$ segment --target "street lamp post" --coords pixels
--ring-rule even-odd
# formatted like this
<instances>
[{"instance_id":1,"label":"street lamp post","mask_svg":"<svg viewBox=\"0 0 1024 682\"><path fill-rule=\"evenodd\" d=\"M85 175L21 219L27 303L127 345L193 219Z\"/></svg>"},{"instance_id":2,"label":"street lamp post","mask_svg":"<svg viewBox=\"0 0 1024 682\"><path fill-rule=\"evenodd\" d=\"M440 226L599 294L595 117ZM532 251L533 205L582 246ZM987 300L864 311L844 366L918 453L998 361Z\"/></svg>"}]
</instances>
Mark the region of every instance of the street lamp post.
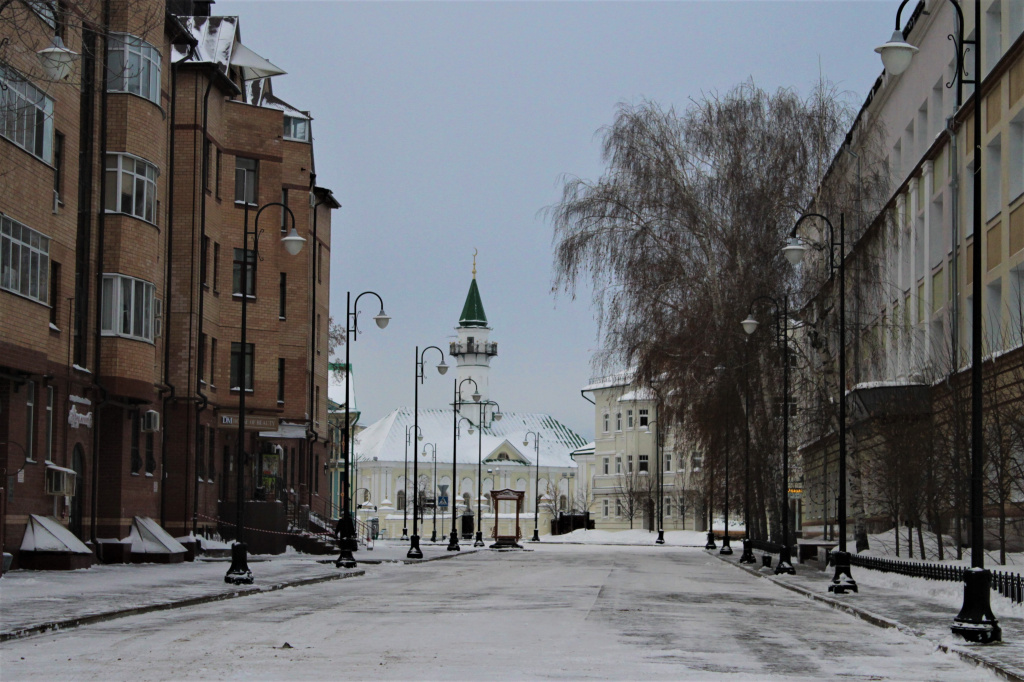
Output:
<instances>
[{"instance_id":1,"label":"street lamp post","mask_svg":"<svg viewBox=\"0 0 1024 682\"><path fill-rule=\"evenodd\" d=\"M781 522L782 528L782 544L779 561L775 570L775 574L796 574L791 562L788 515L789 507L789 424L790 413L789 402L789 348L788 344L789 324L788 296L784 295L780 301L770 296L761 296L754 299L751 304L747 319L741 322L745 332L749 335L755 332L760 323L752 315L753 306L760 301L769 301L775 309L777 340L782 353L783 375L783 395L782 399L783 419L783 461Z\"/></svg>"},{"instance_id":2,"label":"street lamp post","mask_svg":"<svg viewBox=\"0 0 1024 682\"><path fill-rule=\"evenodd\" d=\"M482 438L486 417L486 410L489 406L495 408L490 419L494 421L500 421L503 415L497 402L490 400L482 401L479 393L473 393L474 402L479 405L478 434L478 465L477 488L477 526L474 543L474 547L484 546L482 527ZM460 396L459 405L470 404L462 401Z\"/></svg>"},{"instance_id":3,"label":"street lamp post","mask_svg":"<svg viewBox=\"0 0 1024 682\"><path fill-rule=\"evenodd\" d=\"M288 207L278 201L262 206L256 213L252 233L248 228L249 203L245 204L243 222L243 256L241 270L242 295L241 300L240 344L239 365L236 371L239 381L238 425L236 447L236 538L232 550L232 562L224 578L225 582L232 584L252 584L254 579L247 563L247 546L244 541L244 465L246 461L245 442L246 395L250 387L252 367L251 357L247 351L247 303L253 288L249 284L249 271L250 257L248 249L250 233L253 238L252 260L259 255L259 219L264 210L272 206L281 206L291 219L291 230L281 241L290 255L298 255L306 240L297 234L294 215Z\"/></svg>"},{"instance_id":4,"label":"street lamp post","mask_svg":"<svg viewBox=\"0 0 1024 682\"><path fill-rule=\"evenodd\" d=\"M415 349L414 409L414 433L421 434L418 424L418 386L425 381L425 372L424 357L429 350L433 349L437 351L441 357L441 362L436 366L439 374L443 375L448 371L448 366L445 362L444 353L439 347L433 345L424 348L422 353L417 345ZM406 558L417 559L424 557L419 545L419 539L417 513L419 509L419 492L418 457L414 457L414 480L413 491L414 495L413 534L410 539L410 547Z\"/></svg>"},{"instance_id":5,"label":"street lamp post","mask_svg":"<svg viewBox=\"0 0 1024 682\"><path fill-rule=\"evenodd\" d=\"M379 313L373 318L379 329L386 328L391 318L385 314L382 298L374 291L364 291L356 296L353 302L351 292L347 292L346 305L345 336L345 400L344 445L345 459L341 485L344 497L344 503L338 526L339 557L335 562L336 567L352 568L357 564L351 553L358 549L355 524L355 513L350 478L350 470L354 463L353 436L351 425L351 398L350 394L351 374L350 345L358 339L358 302L364 295L374 296L380 304Z\"/></svg>"},{"instance_id":6,"label":"street lamp post","mask_svg":"<svg viewBox=\"0 0 1024 682\"><path fill-rule=\"evenodd\" d=\"M528 447L531 434L533 436L535 451L535 524L534 533L531 542L540 542L539 531L539 504L540 500L539 481L539 445L540 433L531 430L524 435L523 445Z\"/></svg>"},{"instance_id":7,"label":"street lamp post","mask_svg":"<svg viewBox=\"0 0 1024 682\"><path fill-rule=\"evenodd\" d=\"M730 435L731 425L726 425L725 438L725 478L724 501L724 534L720 555L732 555L733 551L731 547L729 533L729 505L730 501L729 497L730 471ZM714 368L721 378L727 369L723 365L719 365Z\"/></svg>"},{"instance_id":8,"label":"street lamp post","mask_svg":"<svg viewBox=\"0 0 1024 682\"><path fill-rule=\"evenodd\" d=\"M412 442L412 434L415 428L411 425L406 427L406 434L405 455L403 475L403 529L401 539L403 541L409 541L407 518L407 512L409 504L408 485L408 454L409 446ZM423 440L422 430L415 426L416 440L421 441Z\"/></svg>"},{"instance_id":9,"label":"street lamp post","mask_svg":"<svg viewBox=\"0 0 1024 682\"><path fill-rule=\"evenodd\" d=\"M826 216L816 213L807 213L798 220L790 233L794 238L802 221L815 217L821 219L828 227L828 249L830 274L839 273L839 340L838 344L839 366L839 451L838 474L839 481L837 518L839 529L839 550L831 555L836 569L828 591L841 594L851 591L858 592L858 587L851 573L850 555L847 549L847 505L846 498L847 484L846 399L846 327L845 304L845 215L840 213L839 240L835 240L834 226ZM801 244L792 242L782 250L790 263L795 265L801 261L807 249ZM825 483L825 507L827 511L827 479ZM838 249L838 260L835 255Z\"/></svg>"},{"instance_id":10,"label":"street lamp post","mask_svg":"<svg viewBox=\"0 0 1024 682\"><path fill-rule=\"evenodd\" d=\"M983 480L984 470L982 328L983 323L981 297L983 289L982 253L983 249L981 152L982 148L981 75L982 16L980 0L974 0L975 20L974 40L964 40L964 15L959 2L951 0L957 17L953 39L956 53L955 80L947 83L947 87L957 84L956 104L958 111L962 104L964 84L973 84L973 216L972 288L974 301L971 318L971 501L971 568L965 571L964 596L962 607L952 626L952 632L968 641L986 643L1001 641L1001 629L990 607L991 574L984 566L984 496ZM896 77L906 70L918 48L906 42L900 29L901 14L908 0L903 0L898 8L894 32L889 42L877 48L887 71ZM964 50L967 43L974 46L973 79L965 79Z\"/></svg>"},{"instance_id":11,"label":"street lamp post","mask_svg":"<svg viewBox=\"0 0 1024 682\"><path fill-rule=\"evenodd\" d=\"M458 407L460 403L459 389L460 385L457 378L454 383L454 420L453 445L453 465L452 486L449 497L449 502L451 506L451 529L449 539L448 551L461 551L458 539L458 533L456 525L457 497L456 493L458 477L456 465L457 457L457 444L460 437L460 425L465 420L469 425L468 434L473 435L473 425L470 419L459 416Z\"/></svg>"},{"instance_id":12,"label":"street lamp post","mask_svg":"<svg viewBox=\"0 0 1024 682\"><path fill-rule=\"evenodd\" d=\"M664 507L664 477L663 446L658 411L656 405L655 410L656 418L649 421L647 425L647 432L651 434L651 426L657 425L654 444L655 454L655 466L657 467L658 487L657 515L658 536L654 543L661 545L665 544L663 523Z\"/></svg>"},{"instance_id":13,"label":"street lamp post","mask_svg":"<svg viewBox=\"0 0 1024 682\"><path fill-rule=\"evenodd\" d=\"M436 543L437 539L437 475L436 452L436 444L432 443L426 443L421 454L426 457L428 453L427 448L431 448L430 452L433 462L433 476L431 481L433 498L432 513L432 524L433 528L431 538L431 543Z\"/></svg>"},{"instance_id":14,"label":"street lamp post","mask_svg":"<svg viewBox=\"0 0 1024 682\"><path fill-rule=\"evenodd\" d=\"M745 480L744 485L744 530L743 551L738 563L753 564L757 562L752 552L751 532L750 473L750 388L749 375L744 376L744 410L745 422L744 455ZM749 340L745 345L745 366L748 373L750 364L749 357Z\"/></svg>"}]
</instances>

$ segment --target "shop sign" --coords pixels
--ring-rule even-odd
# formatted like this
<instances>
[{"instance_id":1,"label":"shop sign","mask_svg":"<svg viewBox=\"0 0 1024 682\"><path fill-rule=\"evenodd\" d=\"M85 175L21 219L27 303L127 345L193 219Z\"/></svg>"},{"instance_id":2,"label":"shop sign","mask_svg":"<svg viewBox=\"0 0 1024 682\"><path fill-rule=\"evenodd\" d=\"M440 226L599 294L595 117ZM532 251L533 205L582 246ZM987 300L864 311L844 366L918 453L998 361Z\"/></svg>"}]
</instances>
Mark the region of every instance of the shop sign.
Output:
<instances>
[{"instance_id":1,"label":"shop sign","mask_svg":"<svg viewBox=\"0 0 1024 682\"><path fill-rule=\"evenodd\" d=\"M278 428L278 418L253 415L247 415L245 418L245 430L268 431L276 431ZM239 418L237 414L222 414L220 417L222 427L232 427L237 428L239 424Z\"/></svg>"},{"instance_id":2,"label":"shop sign","mask_svg":"<svg viewBox=\"0 0 1024 682\"><path fill-rule=\"evenodd\" d=\"M93 412L83 413L78 411L76 405L72 404L69 411L68 418L68 423L70 427L76 429L80 426L84 426L88 428L92 428L93 416Z\"/></svg>"}]
</instances>

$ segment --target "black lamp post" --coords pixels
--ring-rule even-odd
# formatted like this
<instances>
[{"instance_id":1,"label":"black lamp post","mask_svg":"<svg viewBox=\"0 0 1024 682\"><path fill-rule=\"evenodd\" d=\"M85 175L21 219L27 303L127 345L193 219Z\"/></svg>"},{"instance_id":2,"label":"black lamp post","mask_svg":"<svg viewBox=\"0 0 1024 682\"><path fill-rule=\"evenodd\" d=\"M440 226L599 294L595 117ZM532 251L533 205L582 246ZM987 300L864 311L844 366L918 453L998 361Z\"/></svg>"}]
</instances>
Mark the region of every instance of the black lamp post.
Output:
<instances>
[{"instance_id":1,"label":"black lamp post","mask_svg":"<svg viewBox=\"0 0 1024 682\"><path fill-rule=\"evenodd\" d=\"M528 447L531 434L533 436L535 451L535 500L534 504L535 510L535 524L534 533L531 542L540 542L539 531L539 505L540 501L539 480L539 445L540 433L531 430L524 435L523 445Z\"/></svg>"},{"instance_id":2,"label":"black lamp post","mask_svg":"<svg viewBox=\"0 0 1024 682\"><path fill-rule=\"evenodd\" d=\"M831 555L836 570L828 590L840 595L849 591L858 592L858 587L851 574L850 554L847 550L847 511L846 494L847 486L846 401L846 341L845 310L845 221L844 214L840 214L839 240L835 241L835 230L827 216L816 213L809 213L802 216L793 227L790 236L795 236L800 224L805 220L814 217L821 219L828 227L828 248L830 276L837 271L839 276L839 341L838 345L839 365L839 450L838 476L839 480L837 519L839 528L839 550ZM801 261L807 248L801 244L792 242L782 250L790 263L795 265ZM825 505L827 510L827 481L825 481ZM838 260L835 255L838 249Z\"/></svg>"},{"instance_id":3,"label":"black lamp post","mask_svg":"<svg viewBox=\"0 0 1024 682\"><path fill-rule=\"evenodd\" d=\"M453 456L453 464L452 487L449 497L449 502L451 506L451 526L449 540L448 551L461 551L458 539L458 531L456 525L457 497L456 493L458 477L456 465L457 457L457 444L460 437L460 426L463 421L469 423L469 434L473 435L473 425L471 420L465 417L460 417L458 412L459 398L459 383L457 378L455 381L454 402L456 406L454 413Z\"/></svg>"},{"instance_id":4,"label":"black lamp post","mask_svg":"<svg viewBox=\"0 0 1024 682\"><path fill-rule=\"evenodd\" d=\"M433 462L433 476L431 484L433 489L432 522L433 528L431 538L431 543L436 543L437 539L437 476L436 451L436 444L432 443L425 443L421 454L426 457L428 453L427 447L430 447L430 452Z\"/></svg>"},{"instance_id":5,"label":"black lamp post","mask_svg":"<svg viewBox=\"0 0 1024 682\"><path fill-rule=\"evenodd\" d=\"M414 430L417 435L421 433L418 424L418 387L425 379L424 355L433 348L441 355L441 361L437 366L438 373L443 375L448 371L448 366L445 362L444 353L439 347L433 345L424 348L422 353L417 345L415 349L414 411ZM414 457L414 482L413 489L414 495L413 534L410 539L411 543L407 558L420 559L424 556L419 545L419 539L417 513L419 509L419 492L418 457Z\"/></svg>"},{"instance_id":6,"label":"black lamp post","mask_svg":"<svg viewBox=\"0 0 1024 682\"><path fill-rule=\"evenodd\" d=\"M478 436L478 465L477 488L477 526L473 547L481 547L485 544L482 538L482 437L486 419L486 410L488 406L495 408L491 418L494 421L500 421L502 417L499 404L492 400L481 401L479 392L473 394L474 402L479 405ZM462 401L460 396L459 405L470 404Z\"/></svg>"},{"instance_id":7,"label":"black lamp post","mask_svg":"<svg viewBox=\"0 0 1024 682\"><path fill-rule=\"evenodd\" d=\"M755 332L760 323L752 315L753 306L760 301L769 301L775 309L777 340L782 353L783 375L783 395L782 399L783 419L783 460L781 524L782 528L782 541L779 561L775 570L776 574L794 574L795 571L791 563L791 553L788 516L789 506L789 423L790 416L789 397L789 366L790 362L788 345L789 323L788 296L783 296L781 302L770 296L760 296L752 301L747 319L741 321L744 331L749 335Z\"/></svg>"},{"instance_id":8,"label":"black lamp post","mask_svg":"<svg viewBox=\"0 0 1024 682\"><path fill-rule=\"evenodd\" d=\"M729 533L729 513L730 493L729 489L730 479L730 436L731 426L726 424L725 435L725 477L724 500L724 534L720 555L732 555L733 551L731 547ZM720 377L724 375L726 368L719 364L714 368Z\"/></svg>"},{"instance_id":9,"label":"black lamp post","mask_svg":"<svg viewBox=\"0 0 1024 682\"><path fill-rule=\"evenodd\" d=\"M655 455L654 459L657 467L657 475L658 498L656 510L658 530L658 535L655 544L665 545L663 522L664 506L663 508L664 496L664 478L663 447L661 432L661 425L657 418L658 414L657 407L655 407L655 412L656 418L649 421L647 425L647 432L651 434L651 427L657 424L658 428L655 432L655 436L654 447L655 451Z\"/></svg>"},{"instance_id":10,"label":"black lamp post","mask_svg":"<svg viewBox=\"0 0 1024 682\"><path fill-rule=\"evenodd\" d=\"M244 469L248 459L245 452L246 396L251 384L252 359L247 350L247 302L254 289L249 283L249 267L250 257L254 260L258 257L260 231L258 227L260 217L264 210L273 206L281 206L291 219L291 231L281 240L290 255L298 255L306 240L296 233L294 214L283 203L273 202L262 206L256 213L252 233L248 228L249 203L245 203L243 223L243 256L241 270L241 320L239 365L236 370L239 381L238 426L236 448L236 540L232 548L232 563L224 578L225 582L232 584L252 584L254 579L247 563L247 546L244 541ZM247 251L250 233L253 239L252 255Z\"/></svg>"},{"instance_id":11,"label":"black lamp post","mask_svg":"<svg viewBox=\"0 0 1024 682\"><path fill-rule=\"evenodd\" d=\"M952 626L952 632L968 641L983 643L1001 641L1001 629L990 607L991 574L984 566L984 496L983 479L984 471L982 329L982 300L983 286L982 255L983 247L981 154L982 148L981 73L982 17L980 0L974 0L975 20L974 41L964 40L964 15L959 2L951 0L957 16L954 39L956 58L957 110L962 104L964 84L973 84L973 217L972 290L974 298L971 320L971 416L971 568L965 571L964 598L962 607ZM898 9L894 33L888 43L877 48L887 71L895 77L904 72L918 49L906 42L900 29L901 14L908 0L903 0ZM965 79L964 51L966 43L974 47L974 79Z\"/></svg>"},{"instance_id":12,"label":"black lamp post","mask_svg":"<svg viewBox=\"0 0 1024 682\"><path fill-rule=\"evenodd\" d=\"M403 477L403 529L401 539L403 541L409 541L407 523L407 512L409 504L408 485L408 452L409 446L412 442L412 434L415 428L411 425L406 428L406 436L405 455ZM423 440L422 430L415 426L416 440L421 441Z\"/></svg>"},{"instance_id":13,"label":"black lamp post","mask_svg":"<svg viewBox=\"0 0 1024 682\"><path fill-rule=\"evenodd\" d=\"M355 567L356 563L352 553L358 549L355 524L355 511L351 489L350 470L354 463L350 408L351 399L350 392L350 381L351 371L350 352L351 344L358 339L358 302L363 296L370 295L376 298L380 304L380 312L373 318L379 329L386 328L391 318L386 315L380 295L372 291L364 291L356 296L353 302L351 292L347 292L346 305L345 344L345 404L344 441L345 463L343 468L341 485L344 497L343 507L338 526L340 553L334 564L338 567L350 568Z\"/></svg>"},{"instance_id":14,"label":"black lamp post","mask_svg":"<svg viewBox=\"0 0 1024 682\"><path fill-rule=\"evenodd\" d=\"M744 389L744 414L745 420L744 465L745 470L744 495L744 530L743 551L738 562L746 564L755 564L756 560L752 552L751 532L750 475L750 389L749 376L745 376ZM745 366L749 372L750 363L749 358L749 341L745 346Z\"/></svg>"}]
</instances>

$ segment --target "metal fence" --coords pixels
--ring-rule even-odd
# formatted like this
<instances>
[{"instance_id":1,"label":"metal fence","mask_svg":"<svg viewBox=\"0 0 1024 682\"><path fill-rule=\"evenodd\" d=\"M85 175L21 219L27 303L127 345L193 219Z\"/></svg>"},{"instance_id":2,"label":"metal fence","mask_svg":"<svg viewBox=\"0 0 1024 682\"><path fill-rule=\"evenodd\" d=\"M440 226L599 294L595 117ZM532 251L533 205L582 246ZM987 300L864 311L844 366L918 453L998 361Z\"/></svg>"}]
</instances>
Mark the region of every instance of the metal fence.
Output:
<instances>
[{"instance_id":1,"label":"metal fence","mask_svg":"<svg viewBox=\"0 0 1024 682\"><path fill-rule=\"evenodd\" d=\"M964 582L966 567L960 566L906 561L850 554L851 565L890 573L941 581ZM1015 603L1024 603L1024 576L1014 573L999 571L991 571L991 589L1008 598Z\"/></svg>"}]
</instances>

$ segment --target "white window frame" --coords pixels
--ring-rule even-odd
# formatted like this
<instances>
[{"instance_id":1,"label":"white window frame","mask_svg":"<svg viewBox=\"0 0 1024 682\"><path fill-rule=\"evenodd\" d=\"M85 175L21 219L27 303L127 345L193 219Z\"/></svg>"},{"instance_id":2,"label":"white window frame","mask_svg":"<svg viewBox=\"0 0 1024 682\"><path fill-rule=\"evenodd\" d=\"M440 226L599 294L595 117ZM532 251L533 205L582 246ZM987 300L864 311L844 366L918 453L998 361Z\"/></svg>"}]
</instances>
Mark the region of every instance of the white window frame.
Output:
<instances>
[{"instance_id":1,"label":"white window frame","mask_svg":"<svg viewBox=\"0 0 1024 682\"><path fill-rule=\"evenodd\" d=\"M101 293L101 334L105 336L114 336L152 343L154 338L155 287L151 282L117 273L105 273L103 277L103 285Z\"/></svg>"},{"instance_id":2,"label":"white window frame","mask_svg":"<svg viewBox=\"0 0 1024 682\"><path fill-rule=\"evenodd\" d=\"M106 213L130 215L155 225L158 201L157 182L160 172L157 166L140 157L125 152L109 152L105 163L106 183L104 202L104 209Z\"/></svg>"},{"instance_id":3,"label":"white window frame","mask_svg":"<svg viewBox=\"0 0 1024 682\"><path fill-rule=\"evenodd\" d=\"M609 457L603 457L603 474L608 476L610 469L610 461Z\"/></svg>"},{"instance_id":4,"label":"white window frame","mask_svg":"<svg viewBox=\"0 0 1024 682\"><path fill-rule=\"evenodd\" d=\"M236 156L235 179L235 203L242 205L247 203L251 206L256 206L258 195L259 161L248 157ZM239 162L252 162L253 168L240 167ZM239 172L243 173L241 181L241 188L239 185ZM238 191L241 189L241 197Z\"/></svg>"},{"instance_id":5,"label":"white window frame","mask_svg":"<svg viewBox=\"0 0 1024 682\"><path fill-rule=\"evenodd\" d=\"M603 432L608 433L610 429L610 413L605 413L603 417L603 427L604 425Z\"/></svg>"},{"instance_id":6,"label":"white window frame","mask_svg":"<svg viewBox=\"0 0 1024 682\"><path fill-rule=\"evenodd\" d=\"M672 463L672 453L665 453L663 454L665 461L665 471L670 472L672 471L671 465Z\"/></svg>"},{"instance_id":7,"label":"white window frame","mask_svg":"<svg viewBox=\"0 0 1024 682\"><path fill-rule=\"evenodd\" d=\"M642 473L648 473L650 470L650 463L649 456L645 454L638 454L638 471Z\"/></svg>"},{"instance_id":8,"label":"white window frame","mask_svg":"<svg viewBox=\"0 0 1024 682\"><path fill-rule=\"evenodd\" d=\"M619 475L622 471L622 460L621 456L616 456L615 463L615 473Z\"/></svg>"},{"instance_id":9,"label":"white window frame","mask_svg":"<svg viewBox=\"0 0 1024 682\"><path fill-rule=\"evenodd\" d=\"M25 151L48 164L52 164L53 142L54 135L53 112L54 101L37 88L18 72L10 67L0 63L0 116L0 135Z\"/></svg>"},{"instance_id":10,"label":"white window frame","mask_svg":"<svg viewBox=\"0 0 1024 682\"><path fill-rule=\"evenodd\" d=\"M309 131L310 133L309 119L302 117L284 114L284 128L283 139L291 141L305 142L309 142Z\"/></svg>"},{"instance_id":11,"label":"white window frame","mask_svg":"<svg viewBox=\"0 0 1024 682\"><path fill-rule=\"evenodd\" d=\"M605 499L602 506L603 516L606 519L609 515L609 500Z\"/></svg>"},{"instance_id":12,"label":"white window frame","mask_svg":"<svg viewBox=\"0 0 1024 682\"><path fill-rule=\"evenodd\" d=\"M639 412L639 427L649 427L649 412L647 408L640 408L638 412Z\"/></svg>"},{"instance_id":13,"label":"white window frame","mask_svg":"<svg viewBox=\"0 0 1024 682\"><path fill-rule=\"evenodd\" d=\"M621 433L622 429L622 413L617 411L616 416L616 431Z\"/></svg>"},{"instance_id":14,"label":"white window frame","mask_svg":"<svg viewBox=\"0 0 1024 682\"><path fill-rule=\"evenodd\" d=\"M50 238L0 212L0 289L7 291L45 305L49 306L50 262Z\"/></svg>"},{"instance_id":15,"label":"white window frame","mask_svg":"<svg viewBox=\"0 0 1024 682\"><path fill-rule=\"evenodd\" d=\"M634 427L634 417L632 409L627 409L627 429L632 430Z\"/></svg>"},{"instance_id":16,"label":"white window frame","mask_svg":"<svg viewBox=\"0 0 1024 682\"><path fill-rule=\"evenodd\" d=\"M159 49L138 37L127 33L111 32L108 44L108 61L107 86L108 92L117 92L133 94L148 100L159 106L161 102L161 55Z\"/></svg>"}]
</instances>

